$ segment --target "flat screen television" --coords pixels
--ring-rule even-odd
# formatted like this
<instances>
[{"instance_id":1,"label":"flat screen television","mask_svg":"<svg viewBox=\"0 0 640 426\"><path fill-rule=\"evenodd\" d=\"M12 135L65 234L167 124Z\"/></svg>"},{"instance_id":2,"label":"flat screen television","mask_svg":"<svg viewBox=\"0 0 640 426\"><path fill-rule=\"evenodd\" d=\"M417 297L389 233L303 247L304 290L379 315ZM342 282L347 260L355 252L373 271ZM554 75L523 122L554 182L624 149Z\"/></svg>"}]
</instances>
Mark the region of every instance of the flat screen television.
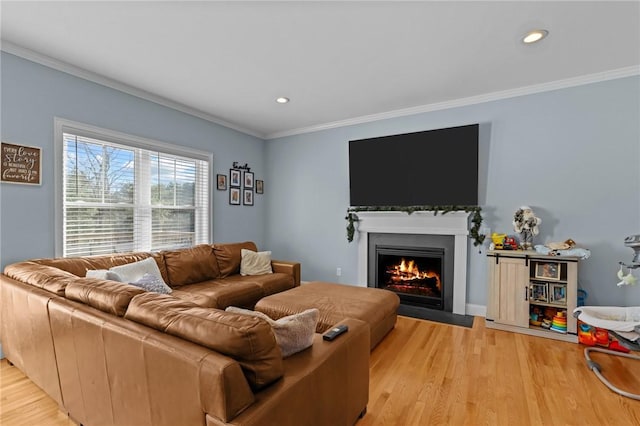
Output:
<instances>
[{"instance_id":1,"label":"flat screen television","mask_svg":"<svg viewBox=\"0 0 640 426\"><path fill-rule=\"evenodd\" d=\"M476 206L478 202L478 146L479 124L461 126L396 135L349 141L350 206Z\"/></svg>"}]
</instances>

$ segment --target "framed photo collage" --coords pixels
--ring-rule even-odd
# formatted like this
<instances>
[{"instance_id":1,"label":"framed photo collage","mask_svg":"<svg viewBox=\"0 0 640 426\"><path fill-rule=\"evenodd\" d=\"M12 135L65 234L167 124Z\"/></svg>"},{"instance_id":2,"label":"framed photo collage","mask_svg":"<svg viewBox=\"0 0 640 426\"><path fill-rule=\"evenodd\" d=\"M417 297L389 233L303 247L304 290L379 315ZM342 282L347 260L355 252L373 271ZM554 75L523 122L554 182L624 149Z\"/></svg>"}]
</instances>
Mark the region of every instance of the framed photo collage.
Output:
<instances>
[{"instance_id":1,"label":"framed photo collage","mask_svg":"<svg viewBox=\"0 0 640 426\"><path fill-rule=\"evenodd\" d=\"M253 206L255 194L264 194L264 184L263 180L254 180L254 172L231 168L228 177L229 199L229 205L240 205ZM227 175L221 174L216 175L217 190L227 191Z\"/></svg>"}]
</instances>

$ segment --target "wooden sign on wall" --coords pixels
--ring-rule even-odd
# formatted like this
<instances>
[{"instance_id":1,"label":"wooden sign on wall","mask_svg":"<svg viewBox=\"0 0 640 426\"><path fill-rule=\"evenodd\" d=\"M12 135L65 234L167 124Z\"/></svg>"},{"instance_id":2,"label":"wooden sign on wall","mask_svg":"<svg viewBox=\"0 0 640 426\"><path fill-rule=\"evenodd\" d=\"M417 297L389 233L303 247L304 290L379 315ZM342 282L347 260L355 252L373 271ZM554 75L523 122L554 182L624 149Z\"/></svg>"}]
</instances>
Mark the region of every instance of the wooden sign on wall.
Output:
<instances>
[{"instance_id":1,"label":"wooden sign on wall","mask_svg":"<svg viewBox=\"0 0 640 426\"><path fill-rule=\"evenodd\" d=\"M10 144L1 142L1 155L0 182L28 184L37 185L41 185L41 148Z\"/></svg>"}]
</instances>

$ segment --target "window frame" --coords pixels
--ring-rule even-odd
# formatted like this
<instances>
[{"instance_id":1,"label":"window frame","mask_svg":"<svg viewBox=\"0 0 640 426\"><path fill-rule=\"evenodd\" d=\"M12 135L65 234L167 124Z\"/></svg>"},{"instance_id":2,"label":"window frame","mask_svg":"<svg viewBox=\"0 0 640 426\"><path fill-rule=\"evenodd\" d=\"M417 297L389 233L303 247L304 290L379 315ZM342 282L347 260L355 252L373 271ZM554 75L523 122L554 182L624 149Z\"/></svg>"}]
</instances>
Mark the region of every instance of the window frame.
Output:
<instances>
[{"instance_id":1,"label":"window frame","mask_svg":"<svg viewBox=\"0 0 640 426\"><path fill-rule=\"evenodd\" d=\"M64 184L63 180L64 174L64 133L72 133L79 136L100 140L110 143L172 155L200 160L208 162L207 191L209 195L207 206L208 212L207 237L209 242L213 242L213 196L212 192L213 178L213 154L208 152L184 146L142 137L60 118L54 117L54 172L55 176L54 205L55 234L54 238L55 244L55 257L62 257L64 246Z\"/></svg>"}]
</instances>

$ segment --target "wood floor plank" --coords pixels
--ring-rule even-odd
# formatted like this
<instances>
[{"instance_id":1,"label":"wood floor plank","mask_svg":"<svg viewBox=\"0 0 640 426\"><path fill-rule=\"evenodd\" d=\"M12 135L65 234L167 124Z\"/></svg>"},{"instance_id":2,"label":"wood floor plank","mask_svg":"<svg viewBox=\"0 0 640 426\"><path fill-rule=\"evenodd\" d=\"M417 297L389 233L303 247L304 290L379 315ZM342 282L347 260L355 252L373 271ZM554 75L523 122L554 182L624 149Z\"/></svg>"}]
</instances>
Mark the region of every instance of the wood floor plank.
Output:
<instances>
[{"instance_id":1,"label":"wood floor plank","mask_svg":"<svg viewBox=\"0 0 640 426\"><path fill-rule=\"evenodd\" d=\"M476 317L472 329L399 316L396 326L371 354L370 367L370 395L367 413L357 426L487 425L532 426L546 425L615 426L640 425L640 402L621 396L610 390L587 368L582 345L485 328L484 318ZM0 422L1 426L36 425L67 426L75 425L59 408L57 404L14 367L3 360L0 364ZM640 361L593 352L591 358L600 364L604 375L618 387L640 394Z\"/></svg>"}]
</instances>

